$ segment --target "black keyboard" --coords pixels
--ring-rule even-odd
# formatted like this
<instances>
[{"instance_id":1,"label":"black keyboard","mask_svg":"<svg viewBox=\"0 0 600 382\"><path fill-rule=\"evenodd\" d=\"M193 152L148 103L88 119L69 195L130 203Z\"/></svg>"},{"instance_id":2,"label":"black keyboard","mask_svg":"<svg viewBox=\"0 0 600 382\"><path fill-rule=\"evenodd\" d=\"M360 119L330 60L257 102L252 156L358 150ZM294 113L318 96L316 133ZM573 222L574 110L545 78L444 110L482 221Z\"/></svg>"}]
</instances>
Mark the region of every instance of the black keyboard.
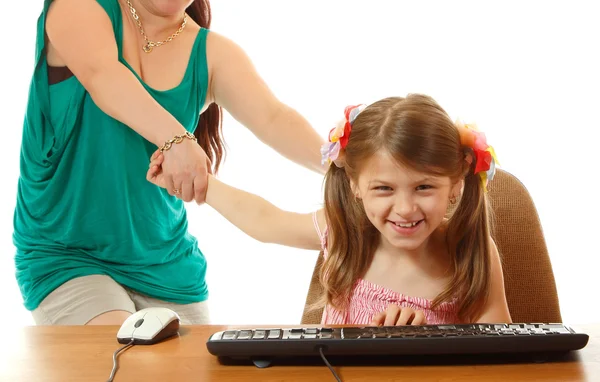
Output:
<instances>
[{"instance_id":1,"label":"black keyboard","mask_svg":"<svg viewBox=\"0 0 600 382\"><path fill-rule=\"evenodd\" d=\"M414 326L372 327L346 327L342 328L314 327L227 330L215 333L207 341L207 350L215 356L228 358L271 359L286 357L319 356L320 350L328 356L425 355L523 353L562 353L580 349L586 346L589 338L587 334L576 331L570 327L562 324L470 324L468 325L436 325Z\"/></svg>"}]
</instances>

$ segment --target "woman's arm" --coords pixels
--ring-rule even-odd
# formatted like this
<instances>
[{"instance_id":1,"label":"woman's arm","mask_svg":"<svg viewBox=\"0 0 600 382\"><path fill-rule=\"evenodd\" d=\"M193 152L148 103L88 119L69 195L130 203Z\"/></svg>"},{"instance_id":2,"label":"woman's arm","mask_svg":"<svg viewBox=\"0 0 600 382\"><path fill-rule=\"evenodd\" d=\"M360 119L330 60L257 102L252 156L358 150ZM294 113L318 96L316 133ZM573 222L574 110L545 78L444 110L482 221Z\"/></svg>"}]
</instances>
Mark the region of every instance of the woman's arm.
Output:
<instances>
[{"instance_id":1,"label":"woman's arm","mask_svg":"<svg viewBox=\"0 0 600 382\"><path fill-rule=\"evenodd\" d=\"M160 146L175 135L185 133L185 128L169 113L158 104L144 88L132 72L118 61L118 51L110 19L96 0L54 0L48 12L46 29L49 41L60 57L86 89L102 111L130 127L156 146Z\"/></svg>"},{"instance_id":2,"label":"woman's arm","mask_svg":"<svg viewBox=\"0 0 600 382\"><path fill-rule=\"evenodd\" d=\"M487 302L483 312L476 322L483 323L511 323L512 321L508 307L505 293L503 273L500 257L495 243L491 237L489 238L490 244L491 276L491 284Z\"/></svg>"},{"instance_id":3,"label":"woman's arm","mask_svg":"<svg viewBox=\"0 0 600 382\"><path fill-rule=\"evenodd\" d=\"M60 58L83 85L99 108L105 113L128 126L158 147L174 136L185 133L185 129L176 119L151 97L132 72L118 61L118 51L110 19L102 7L94 0L54 0L50 7L47 15L46 28L49 42ZM174 184L193 181L197 195L203 195L206 181L207 158L200 146L191 140L185 140L180 144L166 152L163 167L168 191L172 192Z\"/></svg>"},{"instance_id":4,"label":"woman's arm","mask_svg":"<svg viewBox=\"0 0 600 382\"><path fill-rule=\"evenodd\" d=\"M209 98L227 110L233 117L252 131L260 140L273 148L287 158L316 172L324 174L326 169L320 162L320 147L323 143L322 139L306 120L296 111L278 100L258 74L249 58L241 48L230 40L214 32L208 34L207 45L207 52L209 63L210 82L209 89Z\"/></svg>"}]
</instances>

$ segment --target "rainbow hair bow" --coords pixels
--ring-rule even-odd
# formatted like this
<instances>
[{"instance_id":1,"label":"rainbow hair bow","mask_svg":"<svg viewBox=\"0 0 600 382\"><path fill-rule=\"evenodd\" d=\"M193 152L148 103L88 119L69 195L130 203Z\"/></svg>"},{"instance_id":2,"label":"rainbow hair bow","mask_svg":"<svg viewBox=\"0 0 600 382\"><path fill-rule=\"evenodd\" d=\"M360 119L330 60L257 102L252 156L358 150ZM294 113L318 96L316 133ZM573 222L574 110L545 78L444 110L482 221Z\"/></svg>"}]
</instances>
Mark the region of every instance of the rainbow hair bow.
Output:
<instances>
[{"instance_id":1,"label":"rainbow hair bow","mask_svg":"<svg viewBox=\"0 0 600 382\"><path fill-rule=\"evenodd\" d=\"M456 123L460 136L461 144L472 149L474 153L475 166L474 173L480 176L483 189L487 192L487 183L492 180L495 174L496 168L499 164L494 148L488 144L484 133L478 130L477 126L474 124L465 124L458 120Z\"/></svg>"},{"instance_id":2,"label":"rainbow hair bow","mask_svg":"<svg viewBox=\"0 0 600 382\"><path fill-rule=\"evenodd\" d=\"M352 125L357 116L366 108L366 105L360 104L361 105L347 106L344 111L345 119L329 132L328 141L321 148L321 164L324 165L325 163L330 164L336 160L337 160L340 154L341 150L345 149L349 139L352 128Z\"/></svg>"}]
</instances>

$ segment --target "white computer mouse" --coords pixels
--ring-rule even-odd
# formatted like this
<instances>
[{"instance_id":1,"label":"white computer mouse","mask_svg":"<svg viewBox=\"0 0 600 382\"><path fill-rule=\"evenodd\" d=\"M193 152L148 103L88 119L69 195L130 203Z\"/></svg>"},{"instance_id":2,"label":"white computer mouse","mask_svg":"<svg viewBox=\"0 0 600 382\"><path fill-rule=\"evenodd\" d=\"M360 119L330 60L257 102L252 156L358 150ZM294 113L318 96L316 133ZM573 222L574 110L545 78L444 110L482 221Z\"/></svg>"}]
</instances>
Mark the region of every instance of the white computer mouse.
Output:
<instances>
[{"instance_id":1,"label":"white computer mouse","mask_svg":"<svg viewBox=\"0 0 600 382\"><path fill-rule=\"evenodd\" d=\"M171 309L160 307L151 307L136 312L129 317L122 325L117 334L117 339L119 343L128 344L133 340L133 344L137 344L146 345L153 344L178 334L180 325L180 318L178 314Z\"/></svg>"}]
</instances>

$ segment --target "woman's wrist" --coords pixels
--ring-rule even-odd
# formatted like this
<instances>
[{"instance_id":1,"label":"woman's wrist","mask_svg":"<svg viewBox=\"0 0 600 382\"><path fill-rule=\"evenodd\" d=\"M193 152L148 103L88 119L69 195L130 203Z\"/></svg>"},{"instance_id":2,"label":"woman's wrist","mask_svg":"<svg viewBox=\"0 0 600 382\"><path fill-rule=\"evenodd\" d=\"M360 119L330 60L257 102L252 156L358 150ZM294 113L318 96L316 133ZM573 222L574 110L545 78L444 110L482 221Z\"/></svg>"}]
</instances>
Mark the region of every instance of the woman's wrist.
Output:
<instances>
[{"instance_id":1,"label":"woman's wrist","mask_svg":"<svg viewBox=\"0 0 600 382\"><path fill-rule=\"evenodd\" d=\"M181 134L176 134L170 139L166 141L160 146L159 145L159 150L162 154L166 151L170 150L173 145L181 143L185 140L191 140L195 142L197 141L196 137L191 133L189 131L185 131L185 133Z\"/></svg>"}]
</instances>

